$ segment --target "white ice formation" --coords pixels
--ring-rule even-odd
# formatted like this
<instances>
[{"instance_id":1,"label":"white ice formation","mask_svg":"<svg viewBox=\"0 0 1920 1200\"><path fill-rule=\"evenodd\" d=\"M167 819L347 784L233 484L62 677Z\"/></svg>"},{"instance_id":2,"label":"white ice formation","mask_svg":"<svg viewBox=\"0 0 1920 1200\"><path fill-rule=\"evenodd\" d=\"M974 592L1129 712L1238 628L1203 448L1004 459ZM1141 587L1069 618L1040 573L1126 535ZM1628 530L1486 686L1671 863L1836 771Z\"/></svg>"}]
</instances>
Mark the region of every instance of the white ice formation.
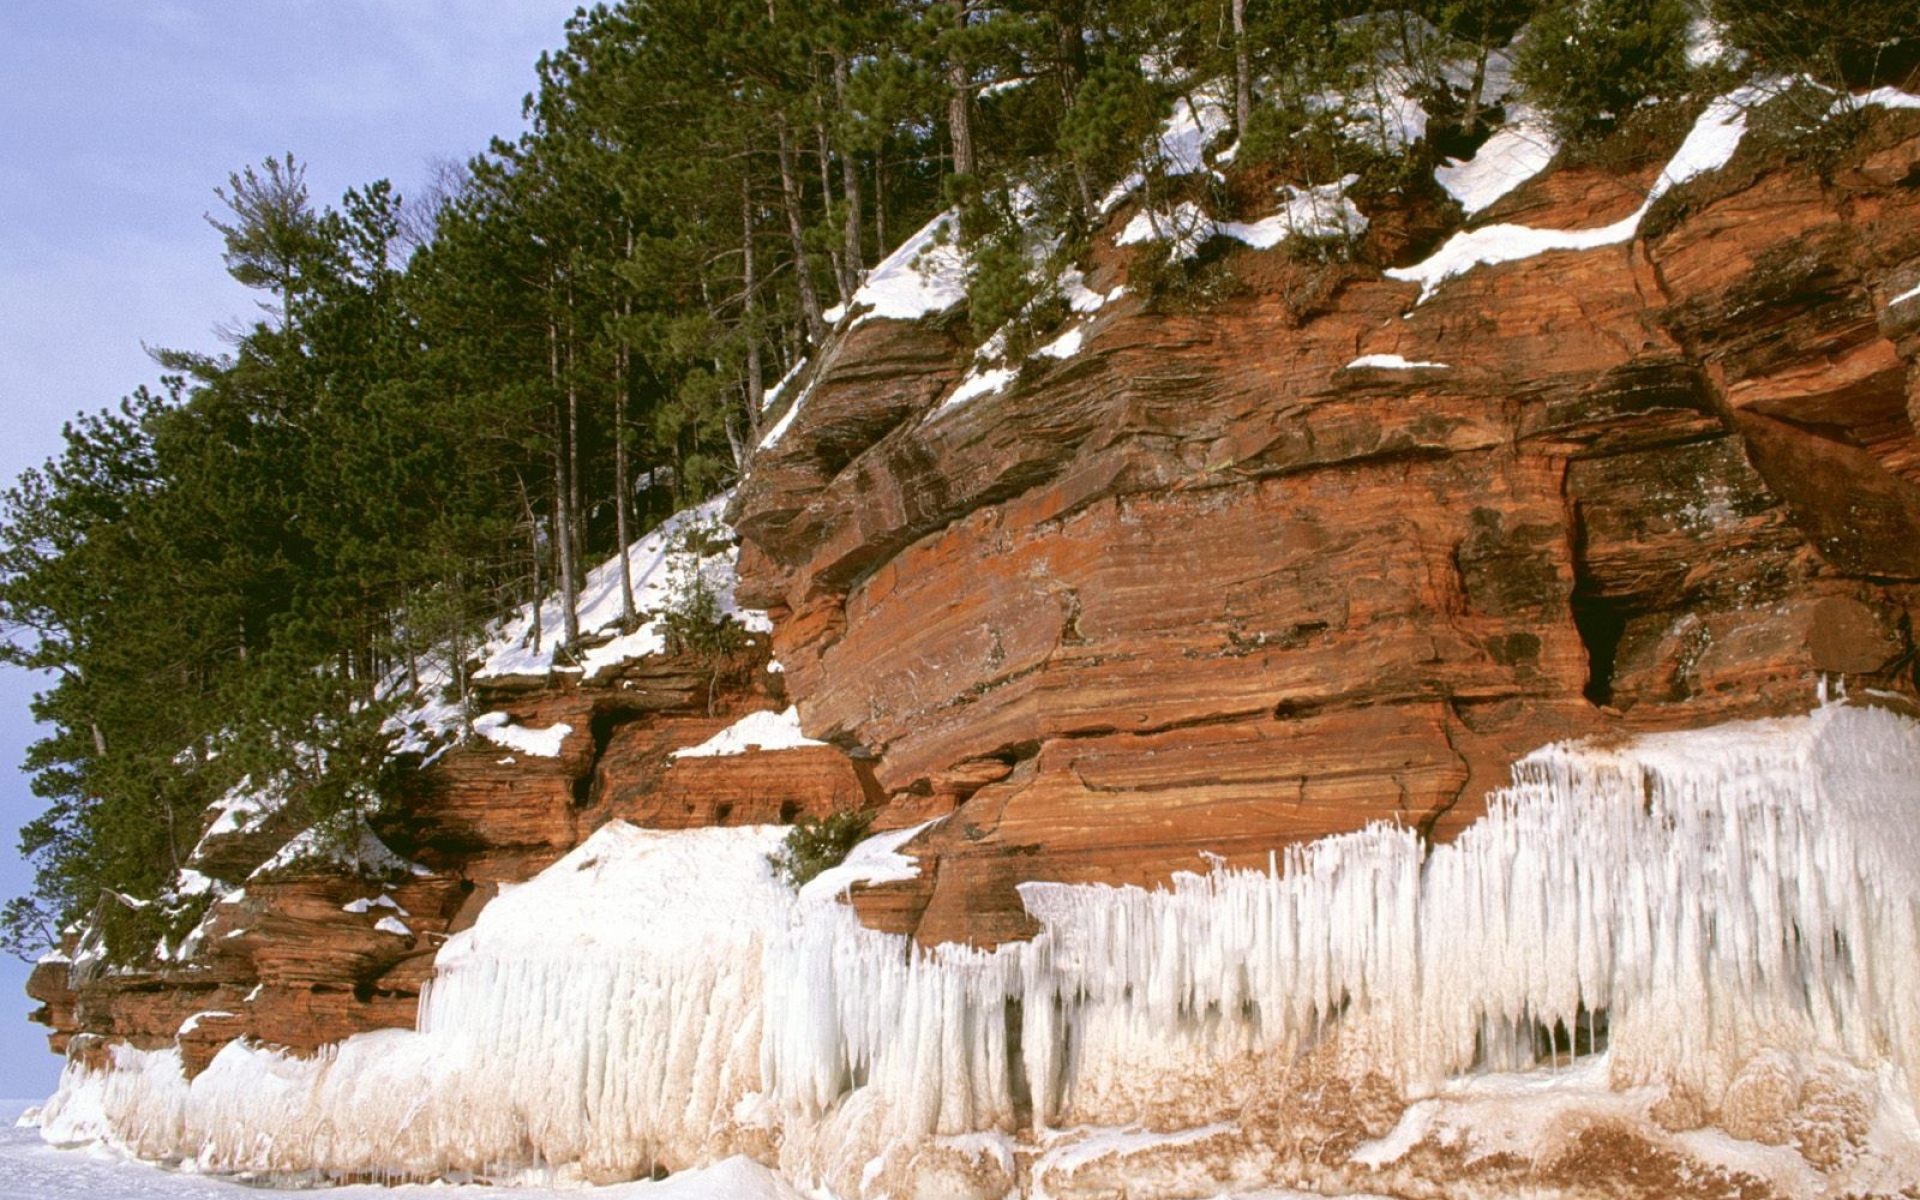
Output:
<instances>
[{"instance_id":1,"label":"white ice formation","mask_svg":"<svg viewBox=\"0 0 1920 1200\"><path fill-rule=\"evenodd\" d=\"M1337 1047L1345 1070L1385 1078L1408 1113L1400 1130L1339 1166L1359 1186L1399 1161L1414 1142L1473 1106L1472 1081L1562 1056L1610 1047L1558 1086L1556 1105L1612 1112L1670 1093L1694 1097L1708 1120L1761 1063L1836 1064L1864 1081L1870 1117L1849 1157L1786 1191L1920 1177L1920 865L1902 835L1920 816L1920 724L1884 710L1832 704L1801 717L1650 736L1616 746L1552 745L1522 760L1483 818L1449 845L1428 849L1411 830L1382 825L1284 850L1268 870L1181 874L1168 889L1026 884L1020 894L1042 932L989 953L950 946L929 950L863 927L835 897L855 879L909 876L908 829L869 841L846 866L794 897L768 871L779 828L649 832L611 824L536 879L507 891L441 951L418 1031L361 1035L308 1062L236 1042L189 1084L175 1053L118 1049L111 1073L71 1067L43 1120L50 1140L111 1137L150 1157L190 1156L201 1169L607 1178L753 1154L801 1185L846 1196L900 1194L903 1161L937 1152L989 1176L1017 1145L1044 1149L1033 1179L1077 1178L1086 1157L1151 1143L1158 1163L1230 1142L1253 1080L1282 1078L1317 1048ZM1144 1129L1073 1141L1077 1126Z\"/></svg>"}]
</instances>

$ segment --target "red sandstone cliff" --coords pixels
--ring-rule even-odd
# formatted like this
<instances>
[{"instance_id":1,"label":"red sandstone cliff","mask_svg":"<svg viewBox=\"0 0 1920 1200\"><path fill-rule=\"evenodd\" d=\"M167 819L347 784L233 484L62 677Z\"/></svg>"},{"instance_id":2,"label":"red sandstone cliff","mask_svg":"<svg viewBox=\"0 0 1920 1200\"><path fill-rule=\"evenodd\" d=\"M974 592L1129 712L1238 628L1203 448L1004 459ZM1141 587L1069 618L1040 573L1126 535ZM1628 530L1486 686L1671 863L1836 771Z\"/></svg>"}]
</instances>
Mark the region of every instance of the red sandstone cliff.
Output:
<instances>
[{"instance_id":1,"label":"red sandstone cliff","mask_svg":"<svg viewBox=\"0 0 1920 1200\"><path fill-rule=\"evenodd\" d=\"M201 951L186 962L104 975L45 963L32 980L56 1048L181 1043L193 1070L235 1035L308 1050L362 1029L410 1024L434 949L505 882L529 877L613 816L659 827L776 821L851 805L884 804L883 825L952 816L916 841L922 877L855 897L868 921L933 940L999 941L1028 929L1012 886L1026 879L1156 882L1212 853L1263 865L1272 847L1390 818L1445 839L1471 820L1514 758L1554 738L1677 727L1806 708L1820 675L1910 698L1915 690L1912 613L1920 597L1920 302L1888 303L1920 283L1920 113L1882 113L1853 161L1828 176L1749 154L1667 202L1641 241L1474 270L1417 305L1418 289L1361 266L1297 262L1282 250L1234 252L1239 293L1210 311L1161 314L1133 294L1102 309L1077 357L1029 366L1011 391L936 412L967 365L967 350L936 324L875 321L852 328L822 356L803 407L778 447L758 456L736 502L744 602L770 607L784 676L768 675L760 646L709 707L708 676L687 662L643 660L591 685L504 680L480 702L530 726L572 726L556 758L516 756L477 740L415 775L380 835L429 872L390 884L302 866L246 879L293 830L211 845L208 870L246 883L244 897L217 906ZM1649 179L1569 169L1536 180L1483 216L1563 229L1604 225L1636 207ZM745 712L785 705L790 690L809 733L839 747L668 762ZM1380 213L1370 253L1405 259L1425 214ZM1127 280L1126 253L1104 249L1090 277L1103 290ZM1387 353L1445 368L1349 368L1358 356Z\"/></svg>"},{"instance_id":2,"label":"red sandstone cliff","mask_svg":"<svg viewBox=\"0 0 1920 1200\"><path fill-rule=\"evenodd\" d=\"M1154 883L1208 851L1263 866L1272 846L1393 819L1445 838L1473 819L1514 758L1550 740L1804 710L1821 676L1912 696L1912 612L1920 596L1920 302L1888 303L1920 282L1920 115L1883 112L1853 161L1826 177L1753 151L1667 200L1631 244L1477 268L1429 298L1372 270L1289 261L1284 251L1235 250L1241 293L1208 312L1159 315L1133 294L1100 310L1077 357L1031 361L1010 391L941 409L968 355L936 327L877 321L858 326L824 363L789 433L756 463L736 502L744 602L767 606L807 731L873 753L892 825L954 814L911 846L928 867L919 880L859 898L868 920L934 940L1004 940L1028 928L1011 885L1026 879ZM1481 217L1561 230L1599 227L1635 210L1651 179L1569 169L1536 180ZM1348 367L1369 353L1447 365L1410 371ZM1127 279L1123 253L1089 273L1095 291ZM1418 221L1376 218L1375 252Z\"/></svg>"}]
</instances>

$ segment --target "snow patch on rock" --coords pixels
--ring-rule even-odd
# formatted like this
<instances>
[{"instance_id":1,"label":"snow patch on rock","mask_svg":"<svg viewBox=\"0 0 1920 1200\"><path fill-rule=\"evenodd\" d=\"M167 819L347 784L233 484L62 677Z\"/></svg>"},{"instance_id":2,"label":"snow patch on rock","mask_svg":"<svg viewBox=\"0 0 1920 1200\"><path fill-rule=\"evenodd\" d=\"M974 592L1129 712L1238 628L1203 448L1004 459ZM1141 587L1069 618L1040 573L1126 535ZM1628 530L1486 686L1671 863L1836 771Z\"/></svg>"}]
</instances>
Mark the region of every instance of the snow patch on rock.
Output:
<instances>
[{"instance_id":1,"label":"snow patch on rock","mask_svg":"<svg viewBox=\"0 0 1920 1200\"><path fill-rule=\"evenodd\" d=\"M1410 361L1397 354L1376 353L1363 355L1346 364L1345 370L1366 369L1399 370L1432 369L1448 369L1450 364L1428 361Z\"/></svg>"},{"instance_id":2,"label":"snow patch on rock","mask_svg":"<svg viewBox=\"0 0 1920 1200\"><path fill-rule=\"evenodd\" d=\"M853 297L850 308L856 326L874 319L911 320L947 310L965 299L969 262L957 244L958 228L956 214L950 211L936 216L873 268ZM841 320L848 310L834 309L826 316L831 322Z\"/></svg>"},{"instance_id":3,"label":"snow patch on rock","mask_svg":"<svg viewBox=\"0 0 1920 1200\"><path fill-rule=\"evenodd\" d=\"M768 752L807 747L823 746L827 743L806 737L801 733L797 705L780 712L762 711L749 714L698 745L674 750L671 758L717 757L739 755L751 749Z\"/></svg>"},{"instance_id":4,"label":"snow patch on rock","mask_svg":"<svg viewBox=\"0 0 1920 1200\"><path fill-rule=\"evenodd\" d=\"M1471 216L1486 209L1544 170L1560 150L1559 142L1543 118L1530 109L1517 105L1514 120L1491 135L1470 160L1451 159L1434 170L1435 181Z\"/></svg>"},{"instance_id":5,"label":"snow patch on rock","mask_svg":"<svg viewBox=\"0 0 1920 1200\"><path fill-rule=\"evenodd\" d=\"M1441 284L1478 266L1515 262L1556 250L1585 250L1630 242L1652 204L1671 189L1724 165L1731 159L1744 135L1748 111L1773 93L1758 85L1741 88L1712 102L1656 180L1642 205L1628 216L1605 227L1583 230L1546 230L1511 224L1486 226L1457 233L1429 258L1414 266L1387 270L1388 278L1421 283L1420 303L1431 297Z\"/></svg>"},{"instance_id":6,"label":"snow patch on rock","mask_svg":"<svg viewBox=\"0 0 1920 1200\"><path fill-rule=\"evenodd\" d=\"M552 758L560 754L566 737L573 732L571 724L559 723L542 729L512 724L512 717L506 712L494 711L475 718L471 726L473 731L495 745L533 756Z\"/></svg>"},{"instance_id":7,"label":"snow patch on rock","mask_svg":"<svg viewBox=\"0 0 1920 1200\"><path fill-rule=\"evenodd\" d=\"M1367 230L1368 221L1347 195L1347 191L1359 178L1350 174L1337 183L1300 188L1285 184L1279 189L1283 204L1278 212L1254 222L1223 221L1209 215L1197 205L1186 201L1165 212L1143 208L1134 215L1115 240L1120 246L1155 241L1170 242L1170 254L1177 259L1192 258L1207 241L1215 237L1230 238L1257 249L1269 249L1292 237L1322 238L1353 237Z\"/></svg>"}]
</instances>

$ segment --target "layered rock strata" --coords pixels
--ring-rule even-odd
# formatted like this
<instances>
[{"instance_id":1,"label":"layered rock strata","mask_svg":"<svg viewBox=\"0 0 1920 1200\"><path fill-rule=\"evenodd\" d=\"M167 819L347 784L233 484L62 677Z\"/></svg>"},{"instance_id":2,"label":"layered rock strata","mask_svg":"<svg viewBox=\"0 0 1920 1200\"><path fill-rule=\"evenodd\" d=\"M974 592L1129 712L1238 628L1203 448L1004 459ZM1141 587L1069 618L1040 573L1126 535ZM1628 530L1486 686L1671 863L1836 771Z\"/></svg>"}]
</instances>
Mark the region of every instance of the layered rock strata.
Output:
<instances>
[{"instance_id":1,"label":"layered rock strata","mask_svg":"<svg viewBox=\"0 0 1920 1200\"><path fill-rule=\"evenodd\" d=\"M1068 360L1032 359L1009 390L949 404L970 357L938 323L860 322L820 365L780 443L758 456L732 512L743 535L742 602L767 606L807 731L872 758L893 826L953 814L909 848L929 865L918 880L859 898L870 921L921 939L989 944L1032 931L1012 887L1023 880L1157 883L1210 853L1258 866L1273 847L1389 820L1446 840L1482 812L1482 798L1525 751L1558 738L1672 728L1805 709L1820 679L1913 695L1912 611L1920 598L1920 301L1891 302L1920 284L1920 116L1880 113L1855 165L1826 178L1755 151L1665 198L1631 243L1477 268L1430 296L1368 270L1241 248L1228 259L1240 291L1210 311L1158 312L1136 290L1102 307ZM1481 218L1558 229L1598 228L1634 211L1652 180L1572 168L1526 185ZM1107 293L1127 280L1125 260L1103 255L1087 284Z\"/></svg>"}]
</instances>

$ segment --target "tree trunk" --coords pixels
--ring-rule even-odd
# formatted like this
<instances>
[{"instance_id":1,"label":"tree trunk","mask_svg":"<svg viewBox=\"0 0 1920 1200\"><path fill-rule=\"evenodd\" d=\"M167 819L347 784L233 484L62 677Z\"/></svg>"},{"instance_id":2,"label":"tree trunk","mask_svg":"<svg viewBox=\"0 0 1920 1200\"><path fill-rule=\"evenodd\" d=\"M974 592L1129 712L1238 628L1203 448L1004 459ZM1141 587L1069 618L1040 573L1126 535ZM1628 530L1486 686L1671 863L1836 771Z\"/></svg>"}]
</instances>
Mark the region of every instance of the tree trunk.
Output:
<instances>
[{"instance_id":1,"label":"tree trunk","mask_svg":"<svg viewBox=\"0 0 1920 1200\"><path fill-rule=\"evenodd\" d=\"M1247 0L1232 0L1232 14L1235 60L1235 94L1236 136L1244 139L1251 118L1252 106L1252 89L1250 51L1247 34L1245 10Z\"/></svg>"},{"instance_id":2,"label":"tree trunk","mask_svg":"<svg viewBox=\"0 0 1920 1200\"><path fill-rule=\"evenodd\" d=\"M800 183L795 173L790 133L784 117L778 120L778 148L784 206L786 210L799 294L810 341L815 345L823 344L825 337L825 325L817 294L814 288L805 252Z\"/></svg>"},{"instance_id":3,"label":"tree trunk","mask_svg":"<svg viewBox=\"0 0 1920 1200\"><path fill-rule=\"evenodd\" d=\"M1482 112L1482 101L1489 55L1489 47L1483 43L1479 46L1466 103L1464 132L1468 138L1476 137L1480 127Z\"/></svg>"},{"instance_id":4,"label":"tree trunk","mask_svg":"<svg viewBox=\"0 0 1920 1200\"><path fill-rule=\"evenodd\" d=\"M572 652L578 648L579 634L576 575L577 568L570 531L577 517L572 508L569 498L563 449L557 444L554 455L557 474L555 482L556 529L554 538L559 556L557 571L559 577L562 608L562 640L556 651Z\"/></svg>"},{"instance_id":5,"label":"tree trunk","mask_svg":"<svg viewBox=\"0 0 1920 1200\"><path fill-rule=\"evenodd\" d=\"M569 576L577 592L584 575L585 526L583 492L583 473L580 468L578 373L576 369L576 351L571 289L570 285L565 294L567 317L564 342L564 374L566 405L566 455L571 561Z\"/></svg>"},{"instance_id":6,"label":"tree trunk","mask_svg":"<svg viewBox=\"0 0 1920 1200\"><path fill-rule=\"evenodd\" d=\"M844 149L841 157L845 214L843 258L852 283L847 298L850 303L852 291L857 290L864 267L861 232L862 214L861 177L857 155ZM834 80L837 95L844 111L847 104L846 94L850 82L848 62L844 54L836 52L834 56Z\"/></svg>"},{"instance_id":7,"label":"tree trunk","mask_svg":"<svg viewBox=\"0 0 1920 1200\"><path fill-rule=\"evenodd\" d=\"M949 86L948 113L952 145L952 158L953 172L958 175L972 175L977 169L971 123L971 91L967 68L962 62L954 61L948 67L948 82Z\"/></svg>"},{"instance_id":8,"label":"tree trunk","mask_svg":"<svg viewBox=\"0 0 1920 1200\"><path fill-rule=\"evenodd\" d=\"M616 367L614 416L615 484L614 490L616 534L620 564L621 604L621 629L629 633L637 624L629 550L632 538L629 520L629 457L626 436L627 406L627 349L623 343L617 352Z\"/></svg>"},{"instance_id":9,"label":"tree trunk","mask_svg":"<svg viewBox=\"0 0 1920 1200\"><path fill-rule=\"evenodd\" d=\"M528 526L532 572L531 629L531 652L537 656L542 650L542 617L543 598L541 565L542 555L539 540L538 520L524 478L516 471L515 476Z\"/></svg>"},{"instance_id":10,"label":"tree trunk","mask_svg":"<svg viewBox=\"0 0 1920 1200\"><path fill-rule=\"evenodd\" d=\"M567 429L567 417L557 396L552 406L555 529L553 537L558 557L556 573L559 577L563 619L562 640L555 652L576 650L579 639L575 564L572 529L576 515L570 502L572 489L569 435ZM559 335L556 318L550 315L548 322L550 379L557 391L560 383Z\"/></svg>"},{"instance_id":11,"label":"tree trunk","mask_svg":"<svg viewBox=\"0 0 1920 1200\"><path fill-rule=\"evenodd\" d=\"M464 622L463 618L465 589L463 576L456 572L451 591L452 614L447 642L448 650L448 668L455 682L460 709L463 716L471 712L468 703L468 679Z\"/></svg>"},{"instance_id":12,"label":"tree trunk","mask_svg":"<svg viewBox=\"0 0 1920 1200\"><path fill-rule=\"evenodd\" d=\"M949 59L947 67L948 99L948 116L952 146L952 166L955 174L972 175L977 167L971 120L972 88L969 69L956 50ZM967 22L967 8L965 0L951 0L956 30L965 28Z\"/></svg>"},{"instance_id":13,"label":"tree trunk","mask_svg":"<svg viewBox=\"0 0 1920 1200\"><path fill-rule=\"evenodd\" d=\"M750 178L742 176L743 263L743 324L746 336L747 352L745 390L746 424L750 447L758 447L761 435L762 411L765 402L762 351L758 322L757 291L758 287L757 266L754 244L754 217Z\"/></svg>"},{"instance_id":14,"label":"tree trunk","mask_svg":"<svg viewBox=\"0 0 1920 1200\"><path fill-rule=\"evenodd\" d=\"M829 221L834 200L831 179L831 166L832 152L824 121L816 121L814 128L815 132L824 210ZM829 251L839 302L843 307L850 303L853 287L842 246L833 246Z\"/></svg>"},{"instance_id":15,"label":"tree trunk","mask_svg":"<svg viewBox=\"0 0 1920 1200\"><path fill-rule=\"evenodd\" d=\"M631 493L627 431L630 350L627 339L632 313L631 294L623 294L621 304L622 324L616 339L614 391L614 422L615 476L614 493L616 534L620 564L621 632L631 632L637 624L629 550L631 539L628 510ZM630 220L625 225L625 249L627 262L633 255L633 230Z\"/></svg>"},{"instance_id":16,"label":"tree trunk","mask_svg":"<svg viewBox=\"0 0 1920 1200\"><path fill-rule=\"evenodd\" d=\"M892 249L887 239L886 224L886 192L884 166L885 158L884 149L876 154L874 168L874 200L877 258L884 258Z\"/></svg>"}]
</instances>

